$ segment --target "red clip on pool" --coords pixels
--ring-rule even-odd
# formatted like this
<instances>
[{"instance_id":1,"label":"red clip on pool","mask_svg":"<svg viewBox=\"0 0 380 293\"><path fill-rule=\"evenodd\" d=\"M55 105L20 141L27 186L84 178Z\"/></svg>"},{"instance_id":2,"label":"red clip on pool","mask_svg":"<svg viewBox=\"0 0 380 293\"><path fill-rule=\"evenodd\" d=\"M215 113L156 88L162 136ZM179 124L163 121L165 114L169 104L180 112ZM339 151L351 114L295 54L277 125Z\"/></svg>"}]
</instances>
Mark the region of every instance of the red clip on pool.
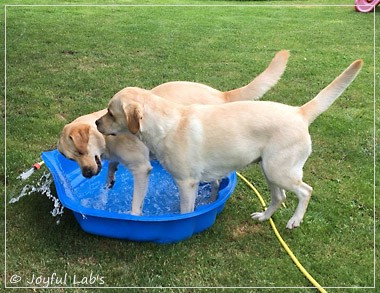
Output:
<instances>
[{"instance_id":1,"label":"red clip on pool","mask_svg":"<svg viewBox=\"0 0 380 293\"><path fill-rule=\"evenodd\" d=\"M145 199L142 216L135 216L130 214L133 189L133 177L126 168L120 165L116 175L116 182L111 190L104 187L106 179L108 163L103 161L103 168L99 175L89 179L84 178L77 163L67 159L56 150L42 153L43 160L53 176L58 196L63 205L74 212L75 217L83 230L90 233L113 238L162 243L172 243L184 240L210 227L214 224L217 215L222 211L227 200L233 192L237 182L236 173L232 173L222 180L217 200L210 204L210 184L200 184L195 212L184 214L179 214L179 197L178 190L172 178L157 161L152 162L153 169L150 178L148 193Z\"/></svg>"}]
</instances>

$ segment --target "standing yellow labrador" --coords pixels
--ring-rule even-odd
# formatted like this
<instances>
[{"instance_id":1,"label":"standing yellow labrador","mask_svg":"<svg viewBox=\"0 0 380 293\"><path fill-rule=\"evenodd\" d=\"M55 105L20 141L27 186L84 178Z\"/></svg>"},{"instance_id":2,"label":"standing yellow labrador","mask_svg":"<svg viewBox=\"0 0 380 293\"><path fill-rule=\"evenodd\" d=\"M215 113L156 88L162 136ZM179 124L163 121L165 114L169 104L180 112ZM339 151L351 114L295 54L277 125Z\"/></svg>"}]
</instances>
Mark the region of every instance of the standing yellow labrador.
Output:
<instances>
[{"instance_id":1,"label":"standing yellow labrador","mask_svg":"<svg viewBox=\"0 0 380 293\"><path fill-rule=\"evenodd\" d=\"M265 101L251 101L228 103L220 105L195 105L185 106L163 99L149 91L138 88L126 88L115 95L109 103L108 112L96 122L99 131L106 135L130 132L137 135L157 157L161 163L172 175L179 188L181 201L180 206L182 213L193 212L199 181L214 181L226 176L229 172L239 169L253 162L260 161L271 192L271 203L266 211L253 213L252 217L261 221L268 219L285 199L285 189L294 192L298 198L298 205L294 214L287 224L287 228L291 229L300 225L307 208L313 188L302 181L304 164L311 153L311 138L308 131L309 125L334 102L355 78L362 66L362 60L356 60L347 69L313 99L300 107L294 107L278 103Z\"/></svg>"},{"instance_id":2,"label":"standing yellow labrador","mask_svg":"<svg viewBox=\"0 0 380 293\"><path fill-rule=\"evenodd\" d=\"M148 186L148 178L151 167L149 159L149 152L145 145L135 136L129 133L121 134L114 136L103 136L96 128L95 121L106 113L106 109L77 118L64 127L58 142L58 150L68 158L76 161L80 166L83 176L89 178L98 174L102 167L101 158L108 159L110 163L108 169L107 186L112 187L115 179L115 173L119 162L127 167L133 175L134 181L134 190L132 204L132 214L141 215L142 206ZM278 52L269 65L263 72L247 85L240 88L225 92L220 91L203 84L191 82L178 81L165 83L150 90L156 94L175 102L185 104L199 103L204 104L218 104L241 100L258 99L278 82L285 69L289 55L288 51L284 50ZM213 183L213 193L217 192L217 186Z\"/></svg>"}]
</instances>

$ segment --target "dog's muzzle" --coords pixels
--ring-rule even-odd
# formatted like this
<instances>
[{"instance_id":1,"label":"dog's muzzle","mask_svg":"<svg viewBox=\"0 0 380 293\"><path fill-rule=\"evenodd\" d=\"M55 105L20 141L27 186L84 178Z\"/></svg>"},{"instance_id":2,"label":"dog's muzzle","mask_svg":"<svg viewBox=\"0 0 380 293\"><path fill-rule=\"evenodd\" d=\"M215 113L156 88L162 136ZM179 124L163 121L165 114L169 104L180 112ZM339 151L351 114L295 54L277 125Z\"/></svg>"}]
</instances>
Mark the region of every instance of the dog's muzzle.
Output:
<instances>
[{"instance_id":1,"label":"dog's muzzle","mask_svg":"<svg viewBox=\"0 0 380 293\"><path fill-rule=\"evenodd\" d=\"M99 118L99 119L95 121L95 123L99 132L102 133L102 134L108 136L106 135L116 136L116 134L114 133L106 133L108 132L104 130L102 126L101 118Z\"/></svg>"},{"instance_id":2,"label":"dog's muzzle","mask_svg":"<svg viewBox=\"0 0 380 293\"><path fill-rule=\"evenodd\" d=\"M95 156L95 161L97 165L97 169L94 173L94 170L90 167L86 166L82 168L82 175L86 178L90 178L94 176L99 174L102 168L102 164L100 159L99 156Z\"/></svg>"}]
</instances>

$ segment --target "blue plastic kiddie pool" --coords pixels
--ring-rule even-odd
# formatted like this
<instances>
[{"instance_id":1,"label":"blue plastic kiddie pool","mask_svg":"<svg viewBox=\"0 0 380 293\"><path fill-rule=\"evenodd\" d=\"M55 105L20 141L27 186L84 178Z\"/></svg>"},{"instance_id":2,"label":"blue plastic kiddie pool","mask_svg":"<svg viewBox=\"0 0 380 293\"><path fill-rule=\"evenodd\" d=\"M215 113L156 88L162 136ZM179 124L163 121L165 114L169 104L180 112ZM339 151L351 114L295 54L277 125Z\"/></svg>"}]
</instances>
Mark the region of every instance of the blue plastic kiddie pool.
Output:
<instances>
[{"instance_id":1,"label":"blue plastic kiddie pool","mask_svg":"<svg viewBox=\"0 0 380 293\"><path fill-rule=\"evenodd\" d=\"M179 208L180 204L178 190L172 178L157 161L152 162L153 169L151 173L148 192L143 204L143 216L135 216L130 214L133 189L133 178L127 169L120 165L116 174L116 182L111 189L105 188L108 162L103 162L103 169L97 176L87 179L81 175L81 171L77 163L67 159L56 150L42 153L42 157L53 176L58 196L64 206L73 211L75 217L83 230L89 233L114 238L138 241L145 241L161 243L170 243L182 241L208 228L214 224L217 215L222 211L227 200L233 192L237 182L236 173L232 173L222 180L217 200L210 203L210 184L201 184L196 202L196 208L194 212L180 215Z\"/></svg>"}]
</instances>

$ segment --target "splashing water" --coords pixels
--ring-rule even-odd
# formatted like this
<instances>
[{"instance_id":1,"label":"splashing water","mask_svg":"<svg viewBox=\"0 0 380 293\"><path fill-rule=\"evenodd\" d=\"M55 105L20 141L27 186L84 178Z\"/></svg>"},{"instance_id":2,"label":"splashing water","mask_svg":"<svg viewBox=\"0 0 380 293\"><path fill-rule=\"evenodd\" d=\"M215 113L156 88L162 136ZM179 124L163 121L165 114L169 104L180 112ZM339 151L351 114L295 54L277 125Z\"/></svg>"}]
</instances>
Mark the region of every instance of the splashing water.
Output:
<instances>
[{"instance_id":1,"label":"splashing water","mask_svg":"<svg viewBox=\"0 0 380 293\"><path fill-rule=\"evenodd\" d=\"M36 163L33 166L33 167L26 171L20 174L17 178L17 179L24 180L28 179L36 170L39 170L44 163L44 161L40 161L42 162Z\"/></svg>"},{"instance_id":2,"label":"splashing water","mask_svg":"<svg viewBox=\"0 0 380 293\"><path fill-rule=\"evenodd\" d=\"M29 184L25 185L20 193L17 197L10 199L9 204L13 204L19 201L23 197L37 192L44 195L48 198L54 203L54 208L50 212L54 218L58 216L56 223L59 224L61 216L64 212L64 207L61 203L59 199L52 194L51 189L51 184L53 183L53 179L50 172L44 172L40 178L33 184Z\"/></svg>"},{"instance_id":3,"label":"splashing water","mask_svg":"<svg viewBox=\"0 0 380 293\"><path fill-rule=\"evenodd\" d=\"M33 173L34 173L35 169L34 167L20 174L17 178L17 179L24 180L28 179Z\"/></svg>"}]
</instances>

